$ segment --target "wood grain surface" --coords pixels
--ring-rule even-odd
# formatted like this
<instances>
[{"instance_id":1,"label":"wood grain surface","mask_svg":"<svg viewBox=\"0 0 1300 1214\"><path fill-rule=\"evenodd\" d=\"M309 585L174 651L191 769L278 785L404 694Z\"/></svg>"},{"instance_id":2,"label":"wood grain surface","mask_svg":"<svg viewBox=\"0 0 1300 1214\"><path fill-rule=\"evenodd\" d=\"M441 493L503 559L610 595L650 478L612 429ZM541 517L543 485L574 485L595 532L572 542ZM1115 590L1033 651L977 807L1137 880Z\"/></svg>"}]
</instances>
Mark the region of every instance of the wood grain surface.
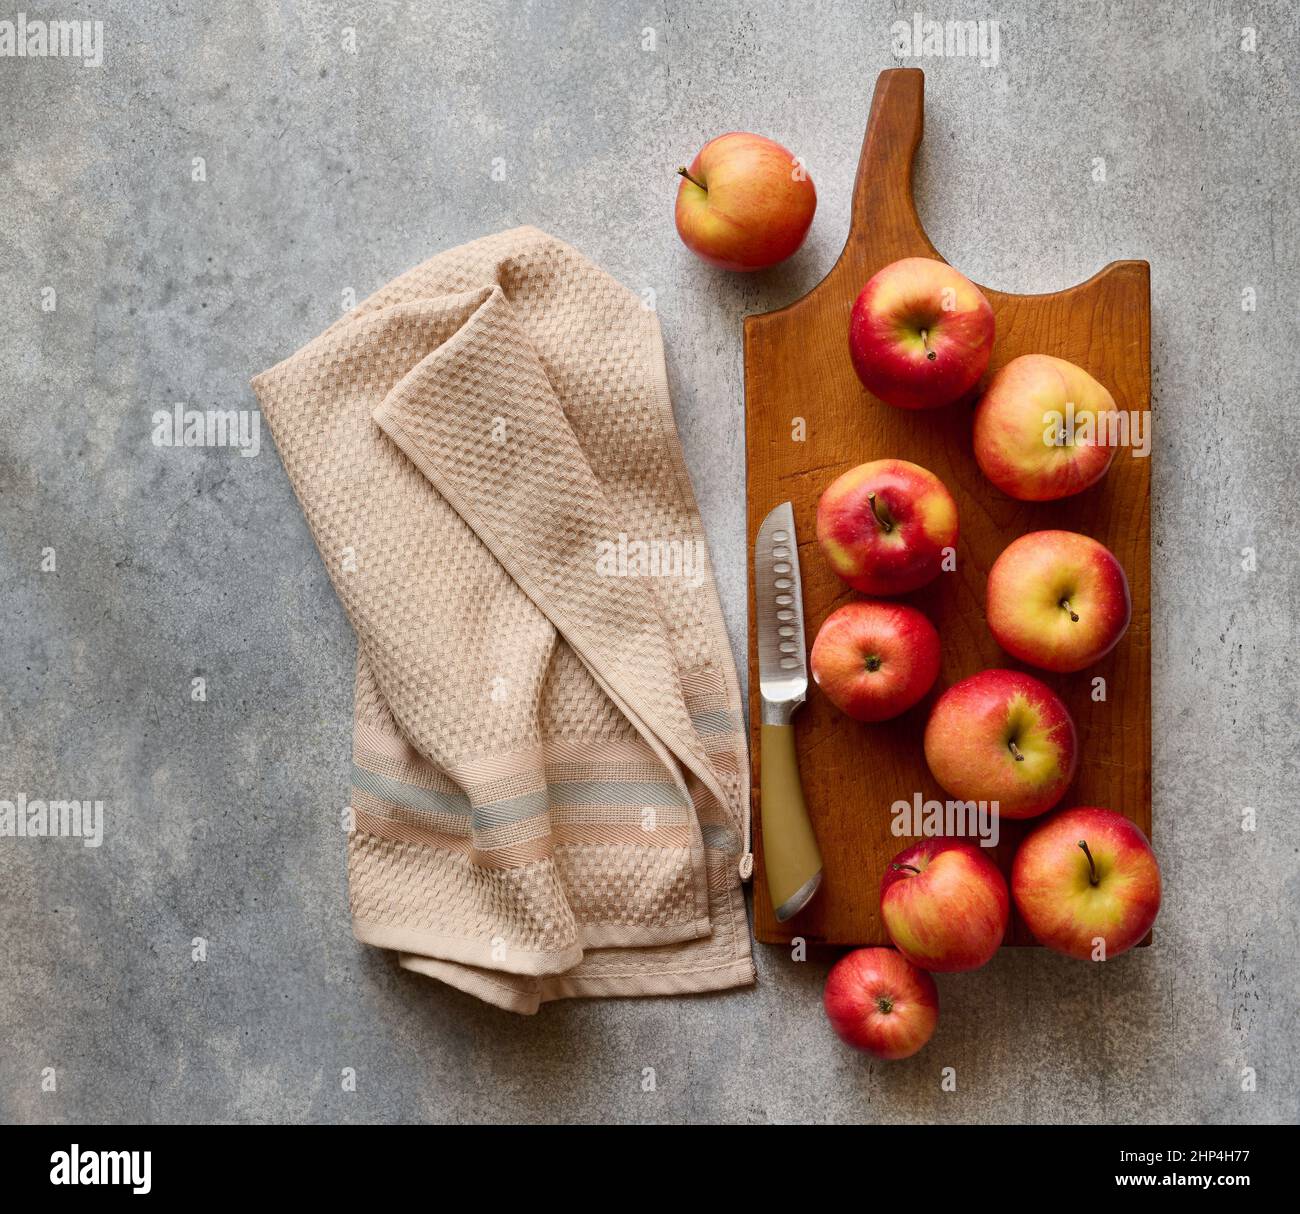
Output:
<instances>
[{"instance_id":1,"label":"wood grain surface","mask_svg":"<svg viewBox=\"0 0 1300 1214\"><path fill-rule=\"evenodd\" d=\"M1061 805L1098 804L1121 812L1150 832L1151 743L1149 529L1149 460L1121 449L1100 486L1055 503L1020 503L1004 496L982 477L971 452L973 398L938 410L907 412L880 403L861 386L850 363L847 340L850 309L863 284L884 265L907 256L939 257L920 225L911 193L912 159L922 133L924 73L914 68L882 72L877 83L855 183L850 231L842 254L828 276L804 298L777 312L747 317L744 326L749 554L762 518L785 499L793 503L799 543L808 646L829 612L856 596L830 571L814 539L820 493L843 471L868 460L896 456L925 466L941 477L958 502L960 529L957 569L903 599L925 611L940 630L944 659L935 692L892 723L861 725L838 712L813 684L794 721L805 794L825 862L824 887L807 909L786 924L776 923L762 874L758 681L752 558L749 579L750 692L756 834L755 923L757 939L774 944L795 937L832 944L888 944L878 913L879 882L887 861L912 840L892 835L890 805L914 797L947 799L928 771L922 751L923 722L940 689L990 666L1029 670L999 650L984 621L984 589L988 569L1007 543L1028 531L1058 527L1092 535L1114 551L1130 578L1133 612L1130 629L1113 653L1081 673L1059 676L1033 670L1067 702L1079 731L1082 758L1076 780ZM1051 295L1021 296L983 288L996 314L996 338L989 374L1021 353L1048 353L1079 364L1110 389L1119 410L1150 409L1150 294L1147 262L1114 262L1081 285ZM997 857L1005 871L1027 824L1002 822ZM1013 921L1007 944L1033 944L1023 926ZM1093 678L1105 678L1106 699L1093 701ZM806 420L805 441L794 441L797 418Z\"/></svg>"}]
</instances>

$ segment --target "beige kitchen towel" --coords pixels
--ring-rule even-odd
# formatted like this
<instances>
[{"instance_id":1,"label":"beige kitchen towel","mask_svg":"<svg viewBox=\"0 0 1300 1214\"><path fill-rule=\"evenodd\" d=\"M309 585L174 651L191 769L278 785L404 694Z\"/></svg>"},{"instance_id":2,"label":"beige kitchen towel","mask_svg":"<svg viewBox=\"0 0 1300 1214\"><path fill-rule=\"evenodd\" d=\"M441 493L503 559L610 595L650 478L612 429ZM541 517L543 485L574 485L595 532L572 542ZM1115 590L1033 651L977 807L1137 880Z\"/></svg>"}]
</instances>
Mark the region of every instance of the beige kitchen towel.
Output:
<instances>
[{"instance_id":1,"label":"beige kitchen towel","mask_svg":"<svg viewBox=\"0 0 1300 1214\"><path fill-rule=\"evenodd\" d=\"M685 994L750 984L754 978L741 880L750 874L748 765L737 679L667 391L662 343L655 312L572 248L534 228L517 228L438 255L388 285L252 384L326 567L358 637L348 886L356 938L398 952L401 964L519 1013L561 997Z\"/></svg>"}]
</instances>

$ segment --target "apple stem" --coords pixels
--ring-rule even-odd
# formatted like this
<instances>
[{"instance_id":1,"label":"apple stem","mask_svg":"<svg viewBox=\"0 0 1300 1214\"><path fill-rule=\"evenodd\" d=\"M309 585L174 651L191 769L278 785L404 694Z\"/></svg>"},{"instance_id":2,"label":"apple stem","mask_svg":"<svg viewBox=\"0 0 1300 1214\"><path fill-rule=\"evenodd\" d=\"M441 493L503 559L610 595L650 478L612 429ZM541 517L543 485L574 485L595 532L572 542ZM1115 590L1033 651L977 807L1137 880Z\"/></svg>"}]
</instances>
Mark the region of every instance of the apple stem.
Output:
<instances>
[{"instance_id":1,"label":"apple stem","mask_svg":"<svg viewBox=\"0 0 1300 1214\"><path fill-rule=\"evenodd\" d=\"M1088 860L1090 872L1090 884L1094 886L1098 884L1099 880L1094 860L1089 849L1086 840L1080 840L1077 845L1084 853Z\"/></svg>"},{"instance_id":2,"label":"apple stem","mask_svg":"<svg viewBox=\"0 0 1300 1214\"><path fill-rule=\"evenodd\" d=\"M887 1014L892 1013L894 1005L892 998L888 996L879 996L876 1000L876 1005L879 1012L883 1014Z\"/></svg>"},{"instance_id":3,"label":"apple stem","mask_svg":"<svg viewBox=\"0 0 1300 1214\"><path fill-rule=\"evenodd\" d=\"M1068 599L1062 599L1060 605L1069 615L1072 622L1079 622L1079 616L1072 608Z\"/></svg>"},{"instance_id":4,"label":"apple stem","mask_svg":"<svg viewBox=\"0 0 1300 1214\"><path fill-rule=\"evenodd\" d=\"M707 193L707 187L693 177L685 166L678 168L677 173L696 186Z\"/></svg>"},{"instance_id":5,"label":"apple stem","mask_svg":"<svg viewBox=\"0 0 1300 1214\"><path fill-rule=\"evenodd\" d=\"M868 492L867 497L873 516L883 531L887 533L892 531L893 524L882 514L877 505L876 494L873 492Z\"/></svg>"},{"instance_id":6,"label":"apple stem","mask_svg":"<svg viewBox=\"0 0 1300 1214\"><path fill-rule=\"evenodd\" d=\"M906 870L919 875L920 870L914 866L907 864L892 863L892 870Z\"/></svg>"},{"instance_id":7,"label":"apple stem","mask_svg":"<svg viewBox=\"0 0 1300 1214\"><path fill-rule=\"evenodd\" d=\"M936 352L929 347L928 340L928 330L922 329L920 333L921 340L928 360L933 361L936 359Z\"/></svg>"},{"instance_id":8,"label":"apple stem","mask_svg":"<svg viewBox=\"0 0 1300 1214\"><path fill-rule=\"evenodd\" d=\"M1017 762L1023 762L1025 758L1024 754L1020 750L1014 740L1009 740L1008 745L1010 750Z\"/></svg>"}]
</instances>

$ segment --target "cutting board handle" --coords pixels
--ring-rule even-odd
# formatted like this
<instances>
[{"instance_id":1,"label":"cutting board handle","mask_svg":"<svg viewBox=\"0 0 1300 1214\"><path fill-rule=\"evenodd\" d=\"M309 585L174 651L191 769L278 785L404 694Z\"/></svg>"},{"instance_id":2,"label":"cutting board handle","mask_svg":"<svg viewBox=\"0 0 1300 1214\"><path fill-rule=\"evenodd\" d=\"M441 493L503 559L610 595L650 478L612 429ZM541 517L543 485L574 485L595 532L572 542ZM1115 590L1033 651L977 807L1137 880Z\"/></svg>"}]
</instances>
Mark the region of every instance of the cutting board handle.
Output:
<instances>
[{"instance_id":1,"label":"cutting board handle","mask_svg":"<svg viewBox=\"0 0 1300 1214\"><path fill-rule=\"evenodd\" d=\"M882 249L888 253L886 261L909 256L939 256L925 233L916 210L912 192L913 159L923 133L924 72L914 67L885 70L878 76L856 175L846 253L868 243L878 258Z\"/></svg>"}]
</instances>

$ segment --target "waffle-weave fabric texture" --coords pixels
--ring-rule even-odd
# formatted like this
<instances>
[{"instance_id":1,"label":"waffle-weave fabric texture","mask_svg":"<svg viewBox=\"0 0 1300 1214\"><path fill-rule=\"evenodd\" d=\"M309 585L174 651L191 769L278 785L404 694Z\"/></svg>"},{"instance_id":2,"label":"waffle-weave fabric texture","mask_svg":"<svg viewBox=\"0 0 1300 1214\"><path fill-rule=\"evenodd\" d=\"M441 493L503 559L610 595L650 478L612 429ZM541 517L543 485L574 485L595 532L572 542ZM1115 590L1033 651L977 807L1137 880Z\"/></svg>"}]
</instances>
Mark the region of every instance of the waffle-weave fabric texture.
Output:
<instances>
[{"instance_id":1,"label":"waffle-weave fabric texture","mask_svg":"<svg viewBox=\"0 0 1300 1214\"><path fill-rule=\"evenodd\" d=\"M329 575L358 638L348 888L357 939L398 952L401 964L519 1013L560 997L680 994L749 984L754 978L741 880L749 872L748 765L737 679L670 403L656 313L574 249L534 228L516 228L440 254L391 282L281 364L254 378L253 387Z\"/></svg>"}]
</instances>

